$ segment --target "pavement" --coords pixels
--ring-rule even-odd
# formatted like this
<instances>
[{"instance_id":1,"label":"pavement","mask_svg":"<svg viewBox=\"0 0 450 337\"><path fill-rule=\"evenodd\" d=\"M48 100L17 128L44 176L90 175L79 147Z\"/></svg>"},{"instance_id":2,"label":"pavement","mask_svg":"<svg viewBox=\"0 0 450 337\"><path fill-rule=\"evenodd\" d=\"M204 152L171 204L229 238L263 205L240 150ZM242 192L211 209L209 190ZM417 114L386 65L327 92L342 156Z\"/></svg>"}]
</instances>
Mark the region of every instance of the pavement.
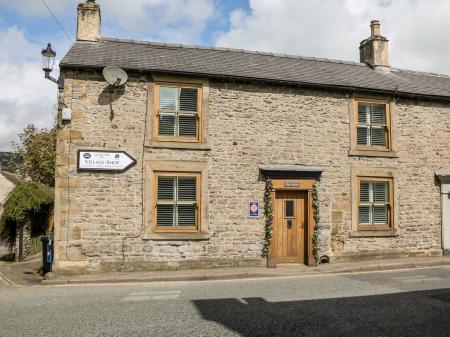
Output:
<instances>
[{"instance_id":1,"label":"pavement","mask_svg":"<svg viewBox=\"0 0 450 337\"><path fill-rule=\"evenodd\" d=\"M0 261L0 279L11 285L29 286L42 285L121 283L135 282L188 281L222 280L268 278L286 277L329 274L340 274L392 270L411 269L440 266L450 266L450 257L422 257L375 260L356 262L338 262L322 264L316 267L310 267L303 265L281 265L276 268L256 267L242 267L188 270L164 271L116 272L74 275L61 275L54 273L49 273L43 278L39 273L42 260L40 254L19 263L9 263Z\"/></svg>"},{"instance_id":2,"label":"pavement","mask_svg":"<svg viewBox=\"0 0 450 337\"><path fill-rule=\"evenodd\" d=\"M19 263L15 262L10 262L0 261L0 280L9 285L29 286L40 285L43 279L43 278L39 273L42 263L42 258L40 254L30 257Z\"/></svg>"},{"instance_id":3,"label":"pavement","mask_svg":"<svg viewBox=\"0 0 450 337\"><path fill-rule=\"evenodd\" d=\"M223 280L133 283L43 285L28 287L0 286L0 336L11 337L126 337L130 336L187 337L207 337L211 336L232 337L289 337L294 336L317 337L446 337L450 336L450 266L433 267L359 273L329 274L309 274L302 276Z\"/></svg>"}]
</instances>

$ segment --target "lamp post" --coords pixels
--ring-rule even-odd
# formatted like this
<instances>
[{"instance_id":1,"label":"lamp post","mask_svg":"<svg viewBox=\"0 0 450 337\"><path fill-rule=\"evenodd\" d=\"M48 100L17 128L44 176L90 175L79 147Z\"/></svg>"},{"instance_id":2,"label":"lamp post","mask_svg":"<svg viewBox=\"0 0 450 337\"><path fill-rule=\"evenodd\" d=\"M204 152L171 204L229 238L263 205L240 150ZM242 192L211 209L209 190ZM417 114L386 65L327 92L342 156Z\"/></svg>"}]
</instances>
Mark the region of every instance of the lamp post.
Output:
<instances>
[{"instance_id":1,"label":"lamp post","mask_svg":"<svg viewBox=\"0 0 450 337\"><path fill-rule=\"evenodd\" d=\"M51 76L50 73L52 72L54 65L55 61L56 53L52 48L50 43L48 43L47 47L41 51L43 66L43 70L45 74L45 78L50 80L53 82L58 84L58 80Z\"/></svg>"}]
</instances>

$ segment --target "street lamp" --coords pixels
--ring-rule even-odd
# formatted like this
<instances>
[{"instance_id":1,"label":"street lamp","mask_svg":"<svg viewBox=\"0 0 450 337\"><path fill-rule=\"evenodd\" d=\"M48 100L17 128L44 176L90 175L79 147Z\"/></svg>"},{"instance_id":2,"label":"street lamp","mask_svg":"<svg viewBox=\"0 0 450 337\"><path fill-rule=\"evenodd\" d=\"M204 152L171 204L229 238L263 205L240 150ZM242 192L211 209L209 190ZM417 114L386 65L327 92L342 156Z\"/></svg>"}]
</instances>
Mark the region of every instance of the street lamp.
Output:
<instances>
[{"instance_id":1,"label":"street lamp","mask_svg":"<svg viewBox=\"0 0 450 337\"><path fill-rule=\"evenodd\" d=\"M47 48L43 49L41 53L42 57L43 66L43 70L45 74L45 78L50 80L55 83L58 83L58 80L49 75L51 74L50 73L53 69L55 61L56 53L51 47L51 43L48 43Z\"/></svg>"}]
</instances>

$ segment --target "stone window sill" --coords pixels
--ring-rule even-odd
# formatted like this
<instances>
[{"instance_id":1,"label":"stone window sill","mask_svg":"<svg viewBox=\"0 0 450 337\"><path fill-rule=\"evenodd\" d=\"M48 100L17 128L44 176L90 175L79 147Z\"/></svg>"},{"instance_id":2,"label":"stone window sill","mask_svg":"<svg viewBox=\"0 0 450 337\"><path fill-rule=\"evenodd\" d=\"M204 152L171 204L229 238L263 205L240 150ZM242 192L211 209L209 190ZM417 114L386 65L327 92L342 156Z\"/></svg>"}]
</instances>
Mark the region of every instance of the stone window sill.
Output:
<instances>
[{"instance_id":1,"label":"stone window sill","mask_svg":"<svg viewBox=\"0 0 450 337\"><path fill-rule=\"evenodd\" d=\"M208 144L204 143L199 143L179 142L157 141L153 141L147 146L151 148L172 149L177 149L198 150L211 150L211 148Z\"/></svg>"},{"instance_id":2,"label":"stone window sill","mask_svg":"<svg viewBox=\"0 0 450 337\"><path fill-rule=\"evenodd\" d=\"M395 237L399 235L397 231L393 230L375 230L371 231L367 230L363 231L362 230L360 231L354 231L350 233L350 237L356 237L354 238L362 237L360 238L367 237Z\"/></svg>"},{"instance_id":3,"label":"stone window sill","mask_svg":"<svg viewBox=\"0 0 450 337\"><path fill-rule=\"evenodd\" d=\"M392 151L387 151L367 150L350 150L348 154L349 156L353 156L372 157L377 157L394 158L398 158L396 152Z\"/></svg>"},{"instance_id":4,"label":"stone window sill","mask_svg":"<svg viewBox=\"0 0 450 337\"><path fill-rule=\"evenodd\" d=\"M209 233L158 233L146 232L143 236L143 240L164 241L188 241L192 240L194 241L207 240L211 239Z\"/></svg>"}]
</instances>

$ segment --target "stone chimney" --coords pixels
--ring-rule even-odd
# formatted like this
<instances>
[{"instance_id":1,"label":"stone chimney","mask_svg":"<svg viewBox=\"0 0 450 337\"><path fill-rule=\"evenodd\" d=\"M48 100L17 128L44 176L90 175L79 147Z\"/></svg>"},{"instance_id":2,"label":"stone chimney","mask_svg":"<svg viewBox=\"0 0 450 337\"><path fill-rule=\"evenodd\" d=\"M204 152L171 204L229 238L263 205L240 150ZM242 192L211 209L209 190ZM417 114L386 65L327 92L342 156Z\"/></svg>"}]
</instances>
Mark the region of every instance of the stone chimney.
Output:
<instances>
[{"instance_id":1,"label":"stone chimney","mask_svg":"<svg viewBox=\"0 0 450 337\"><path fill-rule=\"evenodd\" d=\"M360 62L365 63L373 67L389 67L388 39L380 35L380 24L378 20L372 20L370 25L371 29L371 36L360 43Z\"/></svg>"},{"instance_id":2,"label":"stone chimney","mask_svg":"<svg viewBox=\"0 0 450 337\"><path fill-rule=\"evenodd\" d=\"M100 6L94 2L96 0L87 0L86 2L78 5L77 12L77 41L91 41L96 42L100 39L101 23L101 19Z\"/></svg>"}]
</instances>

